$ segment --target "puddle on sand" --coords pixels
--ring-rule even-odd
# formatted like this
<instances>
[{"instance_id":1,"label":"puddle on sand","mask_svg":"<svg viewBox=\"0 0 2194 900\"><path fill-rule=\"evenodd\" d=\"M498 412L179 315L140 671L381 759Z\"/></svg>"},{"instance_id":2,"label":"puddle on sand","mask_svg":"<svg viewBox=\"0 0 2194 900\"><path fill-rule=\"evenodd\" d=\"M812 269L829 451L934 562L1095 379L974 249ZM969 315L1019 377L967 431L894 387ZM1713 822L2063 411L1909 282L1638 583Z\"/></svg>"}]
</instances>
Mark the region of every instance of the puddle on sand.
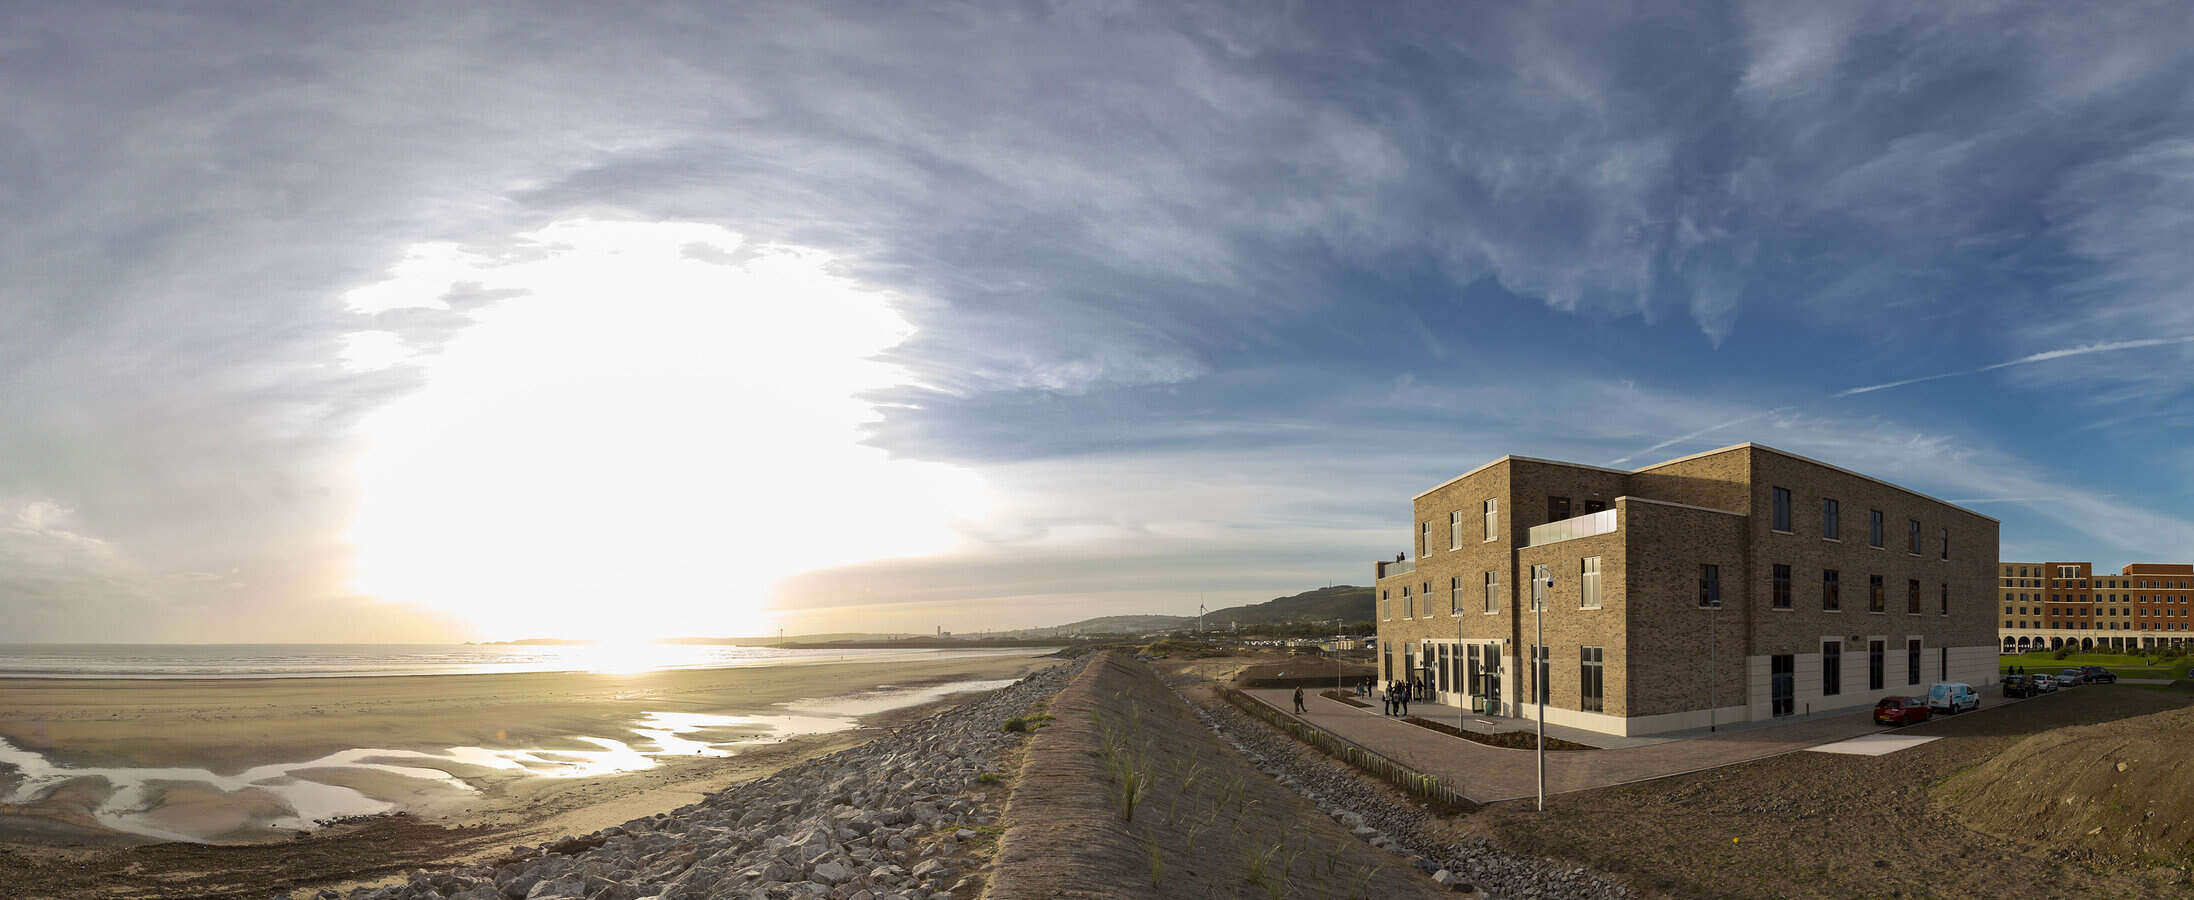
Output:
<instances>
[{"instance_id":1,"label":"puddle on sand","mask_svg":"<svg viewBox=\"0 0 2194 900\"><path fill-rule=\"evenodd\" d=\"M573 736L598 750L455 747L439 752L362 748L346 750L308 761L257 766L227 777L199 768L76 768L58 765L0 739L0 764L16 769L13 789L0 796L0 802L21 803L38 800L79 779L101 779L112 791L92 812L97 821L117 831L163 840L204 842L242 831L308 830L324 819L392 812L401 807L390 798L453 797L479 793L473 784L436 766L470 767L526 777L587 778L654 768L658 758L730 757L747 747L857 728L859 717L930 702L953 694L999 688L1014 683L1009 680L955 682L910 689L892 688L780 704L783 714L739 715L656 711L643 713L628 730L657 749L644 752L619 739ZM324 783L306 775L314 769L405 778L405 787L376 797L349 786ZM370 782L368 777L339 779Z\"/></svg>"}]
</instances>

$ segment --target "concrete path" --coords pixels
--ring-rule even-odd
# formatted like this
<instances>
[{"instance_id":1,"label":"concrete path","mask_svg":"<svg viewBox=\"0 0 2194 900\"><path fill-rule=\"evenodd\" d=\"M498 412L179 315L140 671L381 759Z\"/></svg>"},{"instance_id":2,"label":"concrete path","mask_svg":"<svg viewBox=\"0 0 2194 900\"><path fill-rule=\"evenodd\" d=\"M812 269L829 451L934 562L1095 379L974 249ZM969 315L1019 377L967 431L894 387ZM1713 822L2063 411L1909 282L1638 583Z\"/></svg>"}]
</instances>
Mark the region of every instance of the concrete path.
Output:
<instances>
[{"instance_id":1,"label":"concrete path","mask_svg":"<svg viewBox=\"0 0 2194 900\"><path fill-rule=\"evenodd\" d=\"M1867 756L1880 756L1939 740L1941 736L1923 736L1895 733L1880 733L1867 735L1843 741L1807 748L1807 752L1813 752Z\"/></svg>"},{"instance_id":2,"label":"concrete path","mask_svg":"<svg viewBox=\"0 0 2194 900\"><path fill-rule=\"evenodd\" d=\"M1680 740L1668 740L1620 749L1547 752L1547 792L1560 793L1591 789L1702 770L1773 756L1882 730L1871 721L1871 706L1840 713L1821 714L1804 721L1775 723ZM1377 706L1364 710L1306 691L1307 713L1298 718L1428 774L1437 776L1472 800L1480 803L1531 797L1536 793L1535 752L1482 745L1381 715ZM1249 695L1285 713L1292 709L1291 690L1249 690ZM1412 714L1425 707L1413 702Z\"/></svg>"}]
</instances>

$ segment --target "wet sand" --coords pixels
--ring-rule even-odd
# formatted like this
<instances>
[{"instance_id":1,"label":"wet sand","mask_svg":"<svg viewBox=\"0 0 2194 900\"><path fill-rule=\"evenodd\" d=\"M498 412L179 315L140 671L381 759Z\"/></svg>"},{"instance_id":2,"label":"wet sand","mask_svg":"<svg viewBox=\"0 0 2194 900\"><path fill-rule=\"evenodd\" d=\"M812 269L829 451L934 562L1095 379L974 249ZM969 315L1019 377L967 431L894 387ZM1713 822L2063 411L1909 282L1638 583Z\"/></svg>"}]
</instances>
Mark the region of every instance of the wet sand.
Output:
<instances>
[{"instance_id":1,"label":"wet sand","mask_svg":"<svg viewBox=\"0 0 2194 900\"><path fill-rule=\"evenodd\" d=\"M787 708L787 704L892 688L1009 679L1052 661L1027 650L996 654L626 674L564 673L183 681L0 680L0 740L65 769L175 767L249 779L285 765L273 788L308 782L386 802L428 824L530 834L599 827L687 803L710 791L861 739L848 717L872 724L899 715L854 700ZM266 826L284 804L259 786L221 792L188 780L147 783L141 790L154 809L142 820L225 843L288 838ZM114 792L98 778L80 778L25 802L0 804L0 844L143 844L147 837L114 833L91 813ZM358 766L300 765L361 748L439 756L368 757ZM592 775L591 762L629 765L642 755L644 770ZM0 764L0 798L22 781L21 775ZM480 752L447 756L453 748L481 748ZM712 716L759 716L760 720L722 720ZM897 702L935 698L901 693Z\"/></svg>"}]
</instances>

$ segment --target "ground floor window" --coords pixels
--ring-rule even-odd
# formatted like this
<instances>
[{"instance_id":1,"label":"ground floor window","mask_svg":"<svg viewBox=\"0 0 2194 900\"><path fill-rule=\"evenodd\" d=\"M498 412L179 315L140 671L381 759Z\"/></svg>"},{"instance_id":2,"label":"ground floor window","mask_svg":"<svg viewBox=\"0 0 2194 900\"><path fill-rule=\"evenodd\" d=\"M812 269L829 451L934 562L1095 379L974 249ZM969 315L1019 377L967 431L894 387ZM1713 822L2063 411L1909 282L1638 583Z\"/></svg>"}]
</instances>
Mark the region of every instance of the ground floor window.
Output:
<instances>
[{"instance_id":1,"label":"ground floor window","mask_svg":"<svg viewBox=\"0 0 2194 900\"><path fill-rule=\"evenodd\" d=\"M1939 651L1939 665L1940 673L1938 681L1948 681L1948 654L1947 647Z\"/></svg>"},{"instance_id":2,"label":"ground floor window","mask_svg":"<svg viewBox=\"0 0 2194 900\"><path fill-rule=\"evenodd\" d=\"M1382 681L1390 682L1394 680L1393 669L1393 652L1391 646L1386 653L1382 653L1383 672Z\"/></svg>"},{"instance_id":3,"label":"ground floor window","mask_svg":"<svg viewBox=\"0 0 2194 900\"><path fill-rule=\"evenodd\" d=\"M1550 676L1550 656L1548 647L1534 645L1531 649L1531 655L1537 661L1533 667L1534 695L1534 702L1542 704L1550 702L1549 680Z\"/></svg>"},{"instance_id":4,"label":"ground floor window","mask_svg":"<svg viewBox=\"0 0 2194 900\"><path fill-rule=\"evenodd\" d=\"M1920 682L1922 642L1919 638L1908 639L1907 651L1908 685L1916 685Z\"/></svg>"},{"instance_id":5,"label":"ground floor window","mask_svg":"<svg viewBox=\"0 0 2194 900\"><path fill-rule=\"evenodd\" d=\"M1824 696L1835 696L1840 694L1841 654L1841 641L1824 641L1822 647L1822 692Z\"/></svg>"},{"instance_id":6,"label":"ground floor window","mask_svg":"<svg viewBox=\"0 0 2194 900\"><path fill-rule=\"evenodd\" d=\"M1885 642L1878 640L1869 641L1869 689L1877 691L1883 689L1885 677Z\"/></svg>"},{"instance_id":7,"label":"ground floor window","mask_svg":"<svg viewBox=\"0 0 2194 900\"><path fill-rule=\"evenodd\" d=\"M1770 656L1771 684L1771 714L1778 717L1791 715L1794 711L1794 655L1788 654Z\"/></svg>"},{"instance_id":8,"label":"ground floor window","mask_svg":"<svg viewBox=\"0 0 2194 900\"><path fill-rule=\"evenodd\" d=\"M1580 647L1581 669L1580 678L1581 710L1598 712L1604 709L1603 692L1603 647Z\"/></svg>"}]
</instances>

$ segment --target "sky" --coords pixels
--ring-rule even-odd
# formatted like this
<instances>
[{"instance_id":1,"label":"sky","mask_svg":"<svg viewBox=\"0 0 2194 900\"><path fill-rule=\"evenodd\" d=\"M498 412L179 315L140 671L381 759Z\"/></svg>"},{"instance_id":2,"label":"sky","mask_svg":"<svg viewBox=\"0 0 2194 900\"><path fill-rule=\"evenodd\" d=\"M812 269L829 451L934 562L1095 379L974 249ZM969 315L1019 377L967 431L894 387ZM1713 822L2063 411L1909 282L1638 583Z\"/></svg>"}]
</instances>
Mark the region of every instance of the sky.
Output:
<instances>
[{"instance_id":1,"label":"sky","mask_svg":"<svg viewBox=\"0 0 2194 900\"><path fill-rule=\"evenodd\" d=\"M386 641L1017 628L1114 613L1191 612L1370 578L1371 561L1408 546L1411 495L1505 453L1628 467L1751 440L1853 468L2000 518L2002 559L2194 562L2194 61L2190 4L1208 4L1191 2L846 4L9 4L0 56L0 641Z\"/></svg>"}]
</instances>

